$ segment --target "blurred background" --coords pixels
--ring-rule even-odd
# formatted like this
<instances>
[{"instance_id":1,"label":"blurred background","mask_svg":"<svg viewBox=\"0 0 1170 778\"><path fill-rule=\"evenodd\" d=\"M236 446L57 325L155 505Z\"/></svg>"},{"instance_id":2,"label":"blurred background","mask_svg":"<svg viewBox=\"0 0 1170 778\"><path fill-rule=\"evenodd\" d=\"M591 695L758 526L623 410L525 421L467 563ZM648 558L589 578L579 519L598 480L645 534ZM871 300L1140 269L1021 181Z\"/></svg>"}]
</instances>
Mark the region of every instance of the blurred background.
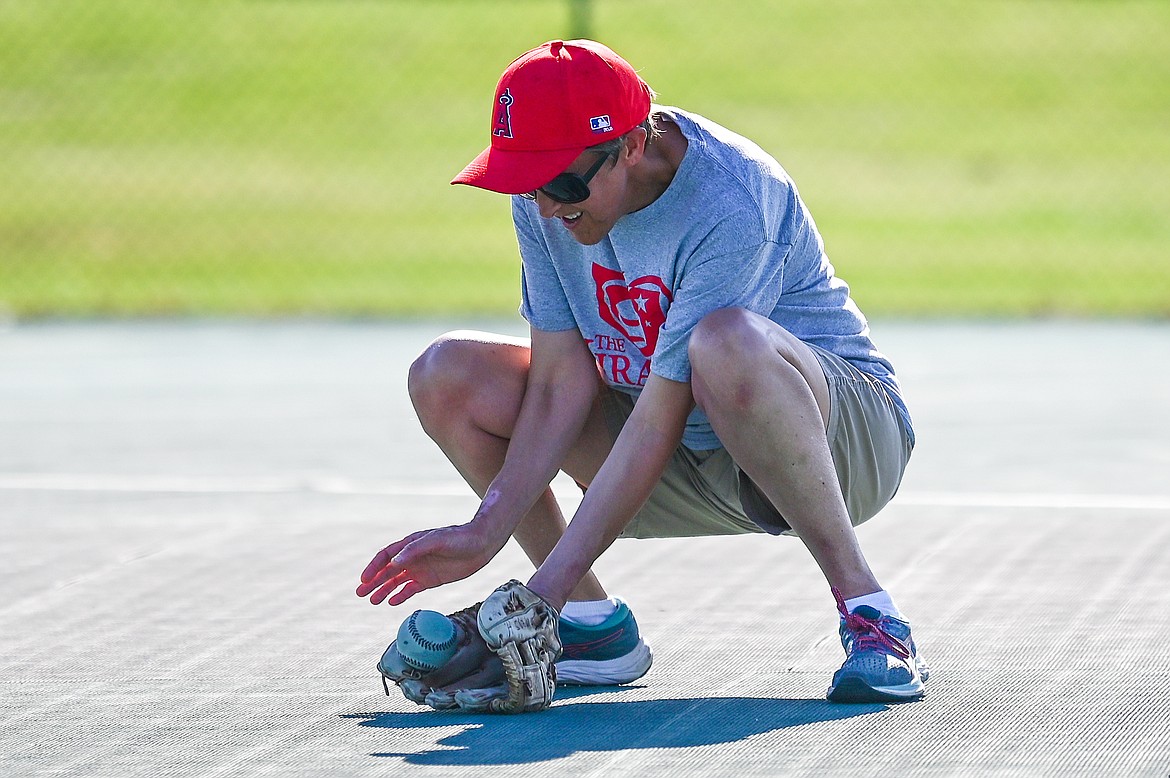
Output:
<instances>
[{"instance_id":1,"label":"blurred background","mask_svg":"<svg viewBox=\"0 0 1170 778\"><path fill-rule=\"evenodd\" d=\"M831 260L870 316L1077 316L1167 318L1170 303L1170 3L1091 0L692 2L653 0L0 0L0 316L11 319L66 316L289 316L394 317L453 314L511 314L517 307L519 268L506 198L447 183L488 141L491 97L498 75L516 55L550 38L588 36L605 42L634 64L666 103L698 112L761 143L792 174L823 232Z\"/></svg>"}]
</instances>

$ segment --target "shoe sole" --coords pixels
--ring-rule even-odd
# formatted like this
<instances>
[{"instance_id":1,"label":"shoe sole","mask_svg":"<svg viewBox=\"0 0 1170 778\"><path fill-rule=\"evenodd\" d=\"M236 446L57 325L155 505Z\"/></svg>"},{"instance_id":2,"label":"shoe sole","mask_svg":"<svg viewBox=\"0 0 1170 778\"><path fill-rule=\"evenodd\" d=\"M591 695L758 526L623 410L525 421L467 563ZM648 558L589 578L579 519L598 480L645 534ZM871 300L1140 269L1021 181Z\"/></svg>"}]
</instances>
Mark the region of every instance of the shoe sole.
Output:
<instances>
[{"instance_id":1,"label":"shoe sole","mask_svg":"<svg viewBox=\"0 0 1170 778\"><path fill-rule=\"evenodd\" d=\"M593 661L587 660L563 660L556 663L557 683L564 685L580 685L591 686L618 685L631 682L643 676L650 669L653 659L649 646L644 642L640 642L633 650L623 656L610 660Z\"/></svg>"},{"instance_id":2,"label":"shoe sole","mask_svg":"<svg viewBox=\"0 0 1170 778\"><path fill-rule=\"evenodd\" d=\"M896 703L916 701L925 695L925 689L920 679L904 685L885 687L875 687L868 684L861 677L851 676L843 679L828 691L827 697L830 702L839 703Z\"/></svg>"}]
</instances>

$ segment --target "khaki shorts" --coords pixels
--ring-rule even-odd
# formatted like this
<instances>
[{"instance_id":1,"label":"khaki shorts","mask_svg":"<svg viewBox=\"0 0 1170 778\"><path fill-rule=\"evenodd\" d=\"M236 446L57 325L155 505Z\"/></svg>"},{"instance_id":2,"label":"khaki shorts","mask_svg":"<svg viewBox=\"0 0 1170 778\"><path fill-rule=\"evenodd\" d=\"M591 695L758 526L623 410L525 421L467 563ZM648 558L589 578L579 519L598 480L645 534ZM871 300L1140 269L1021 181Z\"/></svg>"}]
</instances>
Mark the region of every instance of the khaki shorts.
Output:
<instances>
[{"instance_id":1,"label":"khaki shorts","mask_svg":"<svg viewBox=\"0 0 1170 778\"><path fill-rule=\"evenodd\" d=\"M827 378L831 404L827 430L831 454L852 523L856 526L875 515L896 493L913 447L904 423L885 387L841 358L810 344ZM647 502L626 527L620 537L644 538L705 536L748 533L795 534L779 512L723 449L696 451L680 445ZM602 391L602 405L610 430L616 437L633 409L634 397L611 389Z\"/></svg>"}]
</instances>

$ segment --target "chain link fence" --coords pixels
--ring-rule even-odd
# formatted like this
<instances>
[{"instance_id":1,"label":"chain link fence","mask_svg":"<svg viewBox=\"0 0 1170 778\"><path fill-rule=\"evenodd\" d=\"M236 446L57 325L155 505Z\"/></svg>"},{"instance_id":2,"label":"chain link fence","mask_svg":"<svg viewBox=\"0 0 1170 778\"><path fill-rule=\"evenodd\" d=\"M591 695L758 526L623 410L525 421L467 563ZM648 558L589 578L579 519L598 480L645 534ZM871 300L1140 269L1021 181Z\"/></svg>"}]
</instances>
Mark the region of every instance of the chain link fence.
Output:
<instances>
[{"instance_id":1,"label":"chain link fence","mask_svg":"<svg viewBox=\"0 0 1170 778\"><path fill-rule=\"evenodd\" d=\"M637 66L665 103L696 111L760 142L791 172L823 232L831 259L868 313L899 316L1081 314L1166 317L1170 310L1170 3L1007 0L866 3L837 1L682 3L653 0L266 0L208 2L161 0L0 0L0 312L10 317L119 315L341 315L509 314L517 305L519 268L506 199L447 183L487 143L490 101L497 77L513 57L547 39L585 35L604 41Z\"/></svg>"}]
</instances>

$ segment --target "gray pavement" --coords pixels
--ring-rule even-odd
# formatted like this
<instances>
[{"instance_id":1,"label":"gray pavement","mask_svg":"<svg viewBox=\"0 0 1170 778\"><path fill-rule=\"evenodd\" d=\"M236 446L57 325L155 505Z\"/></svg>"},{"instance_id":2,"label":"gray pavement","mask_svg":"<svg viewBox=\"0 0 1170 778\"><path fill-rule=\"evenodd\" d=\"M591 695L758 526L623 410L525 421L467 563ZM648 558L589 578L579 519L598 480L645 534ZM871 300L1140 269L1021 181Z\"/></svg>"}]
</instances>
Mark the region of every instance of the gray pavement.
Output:
<instances>
[{"instance_id":1,"label":"gray pavement","mask_svg":"<svg viewBox=\"0 0 1170 778\"><path fill-rule=\"evenodd\" d=\"M603 583L630 602L656 655L651 673L631 687L567 691L542 714L508 717L432 713L382 691L372 667L405 611L372 607L352 594L358 573L376 549L410 530L468 518L476 503L414 421L405 392L405 368L415 353L452 323L223 322L47 323L0 328L0 776L467 775L1100 775L1170 776L1170 401L1170 325L1163 323L981 322L876 322L874 337L900 368L920 439L901 494L859 533L875 570L914 622L916 638L935 670L926 701L902 706L830 706L822 695L841 656L829 590L797 540L761 537L618 542L597 564ZM488 568L467 580L414 598L410 606L450 610L480 598L500 581L529 573L521 554L510 546ZM520 332L519 321L460 324ZM558 492L571 508L574 490L558 481Z\"/></svg>"}]
</instances>

